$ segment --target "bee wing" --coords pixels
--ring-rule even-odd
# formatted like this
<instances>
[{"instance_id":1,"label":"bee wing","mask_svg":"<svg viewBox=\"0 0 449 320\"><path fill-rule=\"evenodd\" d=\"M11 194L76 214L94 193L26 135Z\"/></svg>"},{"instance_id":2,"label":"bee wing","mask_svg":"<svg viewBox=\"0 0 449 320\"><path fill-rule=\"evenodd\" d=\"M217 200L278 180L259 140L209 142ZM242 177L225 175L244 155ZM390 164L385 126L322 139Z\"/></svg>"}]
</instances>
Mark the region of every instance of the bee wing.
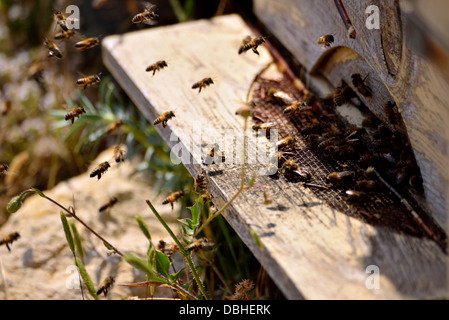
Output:
<instances>
[{"instance_id":1,"label":"bee wing","mask_svg":"<svg viewBox=\"0 0 449 320\"><path fill-rule=\"evenodd\" d=\"M158 21L150 19L147 19L143 21L144 24L149 25L154 25L158 23Z\"/></svg>"},{"instance_id":2,"label":"bee wing","mask_svg":"<svg viewBox=\"0 0 449 320\"><path fill-rule=\"evenodd\" d=\"M250 37L249 35L245 37L242 41L242 45L244 45L250 42L251 40L251 35Z\"/></svg>"},{"instance_id":3,"label":"bee wing","mask_svg":"<svg viewBox=\"0 0 449 320\"><path fill-rule=\"evenodd\" d=\"M157 9L157 6L154 4L150 2L144 1L146 2L142 2L143 6L146 10L153 11Z\"/></svg>"}]
</instances>

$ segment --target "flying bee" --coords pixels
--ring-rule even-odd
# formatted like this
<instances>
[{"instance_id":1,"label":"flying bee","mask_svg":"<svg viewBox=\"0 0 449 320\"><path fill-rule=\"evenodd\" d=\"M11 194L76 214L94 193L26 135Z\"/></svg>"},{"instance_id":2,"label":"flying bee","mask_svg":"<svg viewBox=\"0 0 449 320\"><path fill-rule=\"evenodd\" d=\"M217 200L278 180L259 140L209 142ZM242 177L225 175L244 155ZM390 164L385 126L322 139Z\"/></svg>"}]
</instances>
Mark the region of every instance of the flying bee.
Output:
<instances>
[{"instance_id":1,"label":"flying bee","mask_svg":"<svg viewBox=\"0 0 449 320\"><path fill-rule=\"evenodd\" d=\"M118 119L109 126L106 131L105 134L109 134L113 132L119 128L124 124L124 121L120 119Z\"/></svg>"},{"instance_id":2,"label":"flying bee","mask_svg":"<svg viewBox=\"0 0 449 320\"><path fill-rule=\"evenodd\" d=\"M364 202L369 199L368 198L367 194L365 192L354 190L346 190L346 192L345 192L347 196L346 200L353 202L357 202L360 203Z\"/></svg>"},{"instance_id":3,"label":"flying bee","mask_svg":"<svg viewBox=\"0 0 449 320\"><path fill-rule=\"evenodd\" d=\"M94 47L100 44L99 38L97 37L91 37L82 40L78 42L74 45L78 50L83 51Z\"/></svg>"},{"instance_id":4,"label":"flying bee","mask_svg":"<svg viewBox=\"0 0 449 320\"><path fill-rule=\"evenodd\" d=\"M60 59L64 56L63 55L61 51L57 45L52 41L46 38L45 39L43 44L48 50L48 57L56 57Z\"/></svg>"},{"instance_id":5,"label":"flying bee","mask_svg":"<svg viewBox=\"0 0 449 320\"><path fill-rule=\"evenodd\" d=\"M354 86L363 96L368 97L372 96L372 92L371 88L364 83L368 75L364 78L362 79L361 75L358 73L351 75L352 82Z\"/></svg>"},{"instance_id":6,"label":"flying bee","mask_svg":"<svg viewBox=\"0 0 449 320\"><path fill-rule=\"evenodd\" d=\"M100 287L97 291L97 295L103 293L105 297L106 297L109 291L112 287L115 281L115 280L112 276L108 276L102 283Z\"/></svg>"},{"instance_id":7,"label":"flying bee","mask_svg":"<svg viewBox=\"0 0 449 320\"><path fill-rule=\"evenodd\" d=\"M300 112L306 110L311 110L311 107L307 105L304 101L299 101L287 107L283 110L283 113L287 115L289 117L293 116L295 113L299 111Z\"/></svg>"},{"instance_id":8,"label":"flying bee","mask_svg":"<svg viewBox=\"0 0 449 320\"><path fill-rule=\"evenodd\" d=\"M358 180L360 181L356 181L356 189L359 190L367 192L379 191L381 185L380 184L377 180Z\"/></svg>"},{"instance_id":9,"label":"flying bee","mask_svg":"<svg viewBox=\"0 0 449 320\"><path fill-rule=\"evenodd\" d=\"M91 172L90 177L93 177L98 176L98 180L100 180L102 174L104 174L110 167L110 165L108 161L106 161L101 163Z\"/></svg>"},{"instance_id":10,"label":"flying bee","mask_svg":"<svg viewBox=\"0 0 449 320\"><path fill-rule=\"evenodd\" d=\"M166 128L167 126L167 121L174 117L175 117L175 115L173 111L168 111L166 112L165 112L160 116L154 120L153 124L156 125L162 123L163 128Z\"/></svg>"},{"instance_id":11,"label":"flying bee","mask_svg":"<svg viewBox=\"0 0 449 320\"><path fill-rule=\"evenodd\" d=\"M272 101L279 104L284 105L291 105L295 103L295 99L289 94L283 91L273 88L269 88L266 93L267 97Z\"/></svg>"},{"instance_id":12,"label":"flying bee","mask_svg":"<svg viewBox=\"0 0 449 320\"><path fill-rule=\"evenodd\" d=\"M155 63L150 65L146 68L146 72L150 72L153 71L153 76L155 75L156 71L158 71L164 68L164 67L168 67L168 65L166 61L165 60L161 60L156 62Z\"/></svg>"},{"instance_id":13,"label":"flying bee","mask_svg":"<svg viewBox=\"0 0 449 320\"><path fill-rule=\"evenodd\" d=\"M167 243L163 240L161 239L158 244L157 247L158 250L170 257L176 253L179 252L179 246L172 242L171 243Z\"/></svg>"},{"instance_id":14,"label":"flying bee","mask_svg":"<svg viewBox=\"0 0 449 320\"><path fill-rule=\"evenodd\" d=\"M280 148L287 147L293 145L295 142L296 141L294 137L289 136L281 140L276 143L277 147Z\"/></svg>"},{"instance_id":15,"label":"flying bee","mask_svg":"<svg viewBox=\"0 0 449 320\"><path fill-rule=\"evenodd\" d=\"M65 120L68 121L70 120L72 124L74 123L75 119L81 117L82 114L86 113L86 111L84 107L82 106L78 106L69 111L65 116Z\"/></svg>"},{"instance_id":16,"label":"flying bee","mask_svg":"<svg viewBox=\"0 0 449 320\"><path fill-rule=\"evenodd\" d=\"M384 111L386 115L389 122L393 125L397 124L397 121L399 114L394 111L394 104L390 101L388 101L384 106Z\"/></svg>"},{"instance_id":17,"label":"flying bee","mask_svg":"<svg viewBox=\"0 0 449 320\"><path fill-rule=\"evenodd\" d=\"M60 32L55 34L54 37L55 40L68 40L72 38L76 35L76 32L73 30L69 30L65 31L63 30Z\"/></svg>"},{"instance_id":18,"label":"flying bee","mask_svg":"<svg viewBox=\"0 0 449 320\"><path fill-rule=\"evenodd\" d=\"M206 87L212 84L214 84L213 79L209 77L207 77L197 82L192 85L192 89L195 89L199 88L199 94L201 91L201 89Z\"/></svg>"},{"instance_id":19,"label":"flying bee","mask_svg":"<svg viewBox=\"0 0 449 320\"><path fill-rule=\"evenodd\" d=\"M100 82L101 80L100 75L101 77L101 73L97 74L99 75L92 75L81 78L79 78L76 82L77 85L79 85L83 86L83 90L84 90L88 87L96 84Z\"/></svg>"},{"instance_id":20,"label":"flying bee","mask_svg":"<svg viewBox=\"0 0 449 320\"><path fill-rule=\"evenodd\" d=\"M114 146L113 151L113 157L117 164L118 163L125 161L126 155L126 151L123 149L122 149L120 145L116 145L118 146Z\"/></svg>"},{"instance_id":21,"label":"flying bee","mask_svg":"<svg viewBox=\"0 0 449 320\"><path fill-rule=\"evenodd\" d=\"M99 208L99 212L102 212L113 207L118 201L118 199L117 197L113 197L110 199L103 205Z\"/></svg>"},{"instance_id":22,"label":"flying bee","mask_svg":"<svg viewBox=\"0 0 449 320\"><path fill-rule=\"evenodd\" d=\"M208 185L207 182L206 176L202 173L199 173L196 177L194 181L194 188L196 191L203 190L207 190Z\"/></svg>"},{"instance_id":23,"label":"flying bee","mask_svg":"<svg viewBox=\"0 0 449 320\"><path fill-rule=\"evenodd\" d=\"M326 180L327 183L330 183L336 186L340 185L344 183L348 183L352 182L355 176L355 172L353 171L344 171L340 172L333 172L329 174Z\"/></svg>"},{"instance_id":24,"label":"flying bee","mask_svg":"<svg viewBox=\"0 0 449 320\"><path fill-rule=\"evenodd\" d=\"M162 204L166 204L170 203L173 211L174 206L173 203L184 196L184 192L182 191L176 191L171 194L166 198L162 201Z\"/></svg>"},{"instance_id":25,"label":"flying bee","mask_svg":"<svg viewBox=\"0 0 449 320\"><path fill-rule=\"evenodd\" d=\"M1 163L0 166L0 175L2 174L6 174L9 167L6 163Z\"/></svg>"},{"instance_id":26,"label":"flying bee","mask_svg":"<svg viewBox=\"0 0 449 320\"><path fill-rule=\"evenodd\" d=\"M330 34L329 35L325 35L318 38L318 44L324 46L326 48L330 47L334 41L334 36Z\"/></svg>"},{"instance_id":27,"label":"flying bee","mask_svg":"<svg viewBox=\"0 0 449 320\"><path fill-rule=\"evenodd\" d=\"M186 246L186 250L196 253L200 250L203 249L208 249L213 247L215 245L206 238L204 237L199 239L198 239Z\"/></svg>"},{"instance_id":28,"label":"flying bee","mask_svg":"<svg viewBox=\"0 0 449 320\"><path fill-rule=\"evenodd\" d=\"M238 52L240 54L249 50L252 49L252 51L258 55L259 55L259 52L257 50L258 46L263 44L264 42L265 44L265 38L261 36L256 37L254 38L250 38L252 37L248 36L243 39L243 40Z\"/></svg>"},{"instance_id":29,"label":"flying bee","mask_svg":"<svg viewBox=\"0 0 449 320\"><path fill-rule=\"evenodd\" d=\"M156 14L157 6L151 3L147 2L146 2L144 6L145 6L145 10L144 11L137 14L132 18L132 22L136 24L140 24L143 23L149 25L153 25L157 23L157 21L155 20L158 16L158 14Z\"/></svg>"},{"instance_id":30,"label":"flying bee","mask_svg":"<svg viewBox=\"0 0 449 320\"><path fill-rule=\"evenodd\" d=\"M64 15L61 11L58 11L54 12L54 18L58 26L59 25L63 31L68 31L67 21L65 16Z\"/></svg>"},{"instance_id":31,"label":"flying bee","mask_svg":"<svg viewBox=\"0 0 449 320\"><path fill-rule=\"evenodd\" d=\"M0 246L4 244L7 248L10 253L11 250L9 245L20 238L20 234L17 232L13 232L15 233L12 233L0 240Z\"/></svg>"},{"instance_id":32,"label":"flying bee","mask_svg":"<svg viewBox=\"0 0 449 320\"><path fill-rule=\"evenodd\" d=\"M252 129L256 131L261 130L270 130L275 127L276 123L272 122L268 122L263 123L255 124L252 126Z\"/></svg>"}]
</instances>

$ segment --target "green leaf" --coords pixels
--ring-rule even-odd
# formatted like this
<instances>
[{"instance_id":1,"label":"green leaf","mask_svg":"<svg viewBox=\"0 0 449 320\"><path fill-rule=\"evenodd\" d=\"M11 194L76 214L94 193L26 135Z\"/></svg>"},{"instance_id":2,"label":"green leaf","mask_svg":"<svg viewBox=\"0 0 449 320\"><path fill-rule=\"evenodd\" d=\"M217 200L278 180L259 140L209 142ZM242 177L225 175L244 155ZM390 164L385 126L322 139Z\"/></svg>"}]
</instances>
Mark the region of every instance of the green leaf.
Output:
<instances>
[{"instance_id":1,"label":"green leaf","mask_svg":"<svg viewBox=\"0 0 449 320\"><path fill-rule=\"evenodd\" d=\"M125 253L123 257L129 264L145 273L150 281L155 281L165 283L169 283L163 279L159 278L153 270L149 267L148 263L136 255L132 253Z\"/></svg>"},{"instance_id":2,"label":"green leaf","mask_svg":"<svg viewBox=\"0 0 449 320\"><path fill-rule=\"evenodd\" d=\"M255 177L254 175L248 184L249 187L253 186L253 185L255 181Z\"/></svg>"},{"instance_id":3,"label":"green leaf","mask_svg":"<svg viewBox=\"0 0 449 320\"><path fill-rule=\"evenodd\" d=\"M112 251L113 249L113 248L109 246L106 242L103 242L104 245L107 249Z\"/></svg>"},{"instance_id":4,"label":"green leaf","mask_svg":"<svg viewBox=\"0 0 449 320\"><path fill-rule=\"evenodd\" d=\"M196 201L195 205L189 208L188 208L191 212L192 216L191 223L192 223L191 227L195 230L199 225L199 219L204 209L204 202L201 196L196 200Z\"/></svg>"},{"instance_id":5,"label":"green leaf","mask_svg":"<svg viewBox=\"0 0 449 320\"><path fill-rule=\"evenodd\" d=\"M173 281L176 281L179 277L181 273L185 268L183 268L181 269L175 273L167 275L169 276L167 277Z\"/></svg>"},{"instance_id":6,"label":"green leaf","mask_svg":"<svg viewBox=\"0 0 449 320\"><path fill-rule=\"evenodd\" d=\"M165 276L169 276L169 269L171 264L169 259L168 256L163 253L159 251L156 251L156 268L159 273L165 275Z\"/></svg>"},{"instance_id":7,"label":"green leaf","mask_svg":"<svg viewBox=\"0 0 449 320\"><path fill-rule=\"evenodd\" d=\"M79 234L74 221L72 219L69 223L70 226L73 234L74 242L76 251L82 260L84 260L84 247L83 249L81 238Z\"/></svg>"},{"instance_id":8,"label":"green leaf","mask_svg":"<svg viewBox=\"0 0 449 320\"><path fill-rule=\"evenodd\" d=\"M140 216L136 216L135 218L137 222L140 229L145 236L149 241L151 244L151 237L150 233L146 224L142 219Z\"/></svg>"},{"instance_id":9,"label":"green leaf","mask_svg":"<svg viewBox=\"0 0 449 320\"><path fill-rule=\"evenodd\" d=\"M256 232L256 231L252 229L251 232L250 232L253 239L256 245L260 248L264 247L263 246L262 242L261 242L260 238Z\"/></svg>"},{"instance_id":10,"label":"green leaf","mask_svg":"<svg viewBox=\"0 0 449 320\"><path fill-rule=\"evenodd\" d=\"M44 197L46 196L39 190L35 188L30 188L33 189L39 196Z\"/></svg>"},{"instance_id":11,"label":"green leaf","mask_svg":"<svg viewBox=\"0 0 449 320\"><path fill-rule=\"evenodd\" d=\"M61 211L60 214L63 227L66 238L71 251L74 253L75 251L74 243L71 231L66 217L64 212Z\"/></svg>"},{"instance_id":12,"label":"green leaf","mask_svg":"<svg viewBox=\"0 0 449 320\"><path fill-rule=\"evenodd\" d=\"M98 300L98 296L97 296L95 287L83 264L79 258L77 256L75 259L77 265L82 279L87 289L91 295L95 300Z\"/></svg>"}]
</instances>

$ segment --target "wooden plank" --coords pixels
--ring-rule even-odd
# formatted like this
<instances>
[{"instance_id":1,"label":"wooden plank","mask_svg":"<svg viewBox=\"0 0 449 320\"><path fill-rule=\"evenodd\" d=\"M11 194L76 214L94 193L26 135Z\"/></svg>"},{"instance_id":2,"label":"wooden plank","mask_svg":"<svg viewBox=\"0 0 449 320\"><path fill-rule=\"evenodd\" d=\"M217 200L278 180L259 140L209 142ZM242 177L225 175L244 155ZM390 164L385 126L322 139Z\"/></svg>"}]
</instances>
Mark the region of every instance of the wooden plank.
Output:
<instances>
[{"instance_id":1,"label":"wooden plank","mask_svg":"<svg viewBox=\"0 0 449 320\"><path fill-rule=\"evenodd\" d=\"M439 33L428 31L422 39L428 39L429 33L442 40L440 47L433 44L427 46L416 31L421 25L414 29L415 20L410 19L410 8L404 8L406 1L347 0L342 2L357 32L356 39L348 39L347 30L333 0L304 1L300 0L282 0L278 1L254 0L254 11L259 18L308 71L322 75L335 87L339 85L342 78L351 85L351 73L358 72L369 75L367 82L374 92L373 99L360 98L380 119L387 120L382 105L389 100L395 101L402 116L419 166L423 177L427 206L442 227L449 231L449 201L449 169L447 165L449 161L449 129L446 124L449 120L449 95L448 86L449 54L447 44L447 33L442 26L447 23L437 11L446 12L447 2L433 1L427 5L419 1L412 1L418 15ZM370 29L366 28L366 21L372 12L365 11L372 4L380 9L380 29ZM334 34L335 42L331 48L325 49L317 44L317 39L324 34ZM416 47L420 47L420 52L415 51ZM430 21L429 17L434 17L435 21ZM429 55L423 57L423 51Z\"/></svg>"},{"instance_id":2,"label":"wooden plank","mask_svg":"<svg viewBox=\"0 0 449 320\"><path fill-rule=\"evenodd\" d=\"M261 163L247 165L246 179L256 176L256 182L264 185L273 200L272 204L264 206L262 192L256 188L244 191L223 215L263 265L269 274L289 299L388 299L445 297L447 293L446 287L447 258L433 241L415 238L369 225L334 210L301 185L281 179L275 180L259 174ZM150 122L167 110L175 110L177 116L170 120L166 129L156 127L171 148L186 147L191 161L183 163L194 177L201 168L201 154L208 151L208 144L241 138L242 120L234 114L239 104L235 101L244 101L255 77L273 61L265 47L259 47L260 57L252 53L238 55L237 51L243 38L252 32L238 15L219 17L107 37L102 41L104 62L113 75ZM240 164L224 163L207 167L210 187L219 208L234 195L240 186ZM378 267L380 274L379 289L368 289L366 283L369 279L366 270L371 265ZM168 59L168 67L153 76L145 72L146 65L161 59ZM199 94L190 88L193 83L211 74L215 79L214 83ZM255 245L251 233L253 229L260 237L263 244L262 250ZM235 160L240 158L241 149L237 148Z\"/></svg>"}]
</instances>

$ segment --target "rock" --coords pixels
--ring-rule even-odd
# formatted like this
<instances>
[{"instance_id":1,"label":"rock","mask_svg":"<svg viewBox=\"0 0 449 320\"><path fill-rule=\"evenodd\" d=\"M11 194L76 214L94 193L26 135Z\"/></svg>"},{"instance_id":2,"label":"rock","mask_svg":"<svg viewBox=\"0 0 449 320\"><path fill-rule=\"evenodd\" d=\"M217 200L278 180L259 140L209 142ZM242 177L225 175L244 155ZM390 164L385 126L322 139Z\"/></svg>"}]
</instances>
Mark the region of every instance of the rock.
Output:
<instances>
[{"instance_id":1,"label":"rock","mask_svg":"<svg viewBox=\"0 0 449 320\"><path fill-rule=\"evenodd\" d=\"M149 243L138 227L135 216L139 215L146 223L150 231L154 246L161 239L171 241L170 237L146 204L145 200L150 200L175 233L179 230L178 216L179 212L168 206L161 205L162 199L155 196L150 179L142 174L132 175L139 161L126 161L118 165L111 161L111 168L99 179L88 176L97 164L112 159L112 150L105 150L92 164L88 171L81 175L60 183L51 190L42 192L66 207L74 204L77 215L121 252L134 252L145 258ZM0 299L28 299L32 300L61 299L82 299L73 256L66 241L60 217L61 208L36 194L26 198L21 209L12 215L7 222L0 230L0 238L14 232L19 232L21 237L11 245L11 252L4 246L0 246L0 266L6 280L7 297L5 294L4 278L0 276ZM102 242L77 221L74 222L81 236L85 252L84 264L96 287L109 275L115 276L115 282L106 299L126 299L132 296L145 297L146 288L131 288L118 285L147 280L145 275L125 262L117 254L107 255L107 249ZM99 208L113 196L117 197L119 201L111 208L105 212L99 214ZM157 289L155 296L173 298L169 289ZM84 299L92 299L83 284Z\"/></svg>"}]
</instances>

